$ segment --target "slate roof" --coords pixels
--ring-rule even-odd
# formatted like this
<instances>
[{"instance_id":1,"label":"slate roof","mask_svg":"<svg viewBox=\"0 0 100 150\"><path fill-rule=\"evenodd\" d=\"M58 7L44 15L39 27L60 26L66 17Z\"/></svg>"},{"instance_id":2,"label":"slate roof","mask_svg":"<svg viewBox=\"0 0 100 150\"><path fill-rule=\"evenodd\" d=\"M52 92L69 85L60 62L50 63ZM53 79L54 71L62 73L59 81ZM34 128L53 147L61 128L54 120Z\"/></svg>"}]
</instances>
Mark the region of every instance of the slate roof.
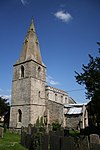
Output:
<instances>
[{"instance_id":1,"label":"slate roof","mask_svg":"<svg viewBox=\"0 0 100 150\"><path fill-rule=\"evenodd\" d=\"M82 106L81 108L73 107L72 108L71 107L67 113L68 115L77 114L81 114L82 112Z\"/></svg>"}]
</instances>

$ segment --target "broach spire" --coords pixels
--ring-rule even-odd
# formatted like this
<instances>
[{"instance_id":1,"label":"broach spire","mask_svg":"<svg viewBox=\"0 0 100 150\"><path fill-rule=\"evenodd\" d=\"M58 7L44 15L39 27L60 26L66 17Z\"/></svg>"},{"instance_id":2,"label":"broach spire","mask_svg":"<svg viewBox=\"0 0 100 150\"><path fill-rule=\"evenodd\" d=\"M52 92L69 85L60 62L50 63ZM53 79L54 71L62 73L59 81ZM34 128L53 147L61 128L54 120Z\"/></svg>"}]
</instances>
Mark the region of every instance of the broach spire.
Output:
<instances>
[{"instance_id":1,"label":"broach spire","mask_svg":"<svg viewBox=\"0 0 100 150\"><path fill-rule=\"evenodd\" d=\"M19 59L17 63L21 63L25 61L31 60L35 61L40 64L42 65L42 60L40 52L40 48L38 40L36 33L34 23L32 19L28 32L27 31L27 35L24 42L21 54Z\"/></svg>"}]
</instances>

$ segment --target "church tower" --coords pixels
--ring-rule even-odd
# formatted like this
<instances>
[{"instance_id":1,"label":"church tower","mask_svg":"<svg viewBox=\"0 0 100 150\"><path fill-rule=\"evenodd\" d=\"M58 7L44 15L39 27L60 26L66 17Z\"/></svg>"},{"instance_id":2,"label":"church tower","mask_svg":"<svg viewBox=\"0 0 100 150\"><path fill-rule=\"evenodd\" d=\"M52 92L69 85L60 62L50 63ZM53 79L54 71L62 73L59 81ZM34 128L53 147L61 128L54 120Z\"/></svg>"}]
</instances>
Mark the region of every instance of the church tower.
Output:
<instances>
[{"instance_id":1,"label":"church tower","mask_svg":"<svg viewBox=\"0 0 100 150\"><path fill-rule=\"evenodd\" d=\"M45 102L45 93L46 73L46 66L43 64L40 52L39 44L35 29L33 19L29 28L28 32L23 45L21 54L19 59L15 65L14 66L13 76L12 85L12 97L11 102L10 121L10 127L16 128L20 128L22 126L28 126L28 124L35 124L38 117L43 117L46 109Z\"/></svg>"}]
</instances>

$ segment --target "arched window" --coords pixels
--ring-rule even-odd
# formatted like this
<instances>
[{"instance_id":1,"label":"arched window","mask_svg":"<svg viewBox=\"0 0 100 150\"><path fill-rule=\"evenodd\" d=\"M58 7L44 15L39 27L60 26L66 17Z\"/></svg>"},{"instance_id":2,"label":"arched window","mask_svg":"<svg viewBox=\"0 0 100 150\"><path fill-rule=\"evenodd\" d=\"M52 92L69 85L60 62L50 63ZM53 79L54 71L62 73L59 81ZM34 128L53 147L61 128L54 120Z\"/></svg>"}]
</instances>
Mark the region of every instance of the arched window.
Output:
<instances>
[{"instance_id":1,"label":"arched window","mask_svg":"<svg viewBox=\"0 0 100 150\"><path fill-rule=\"evenodd\" d=\"M18 113L18 122L22 122L22 112L19 108Z\"/></svg>"},{"instance_id":2,"label":"arched window","mask_svg":"<svg viewBox=\"0 0 100 150\"><path fill-rule=\"evenodd\" d=\"M24 77L24 66L21 66L21 77Z\"/></svg>"},{"instance_id":3,"label":"arched window","mask_svg":"<svg viewBox=\"0 0 100 150\"><path fill-rule=\"evenodd\" d=\"M41 67L39 65L38 70L39 73L41 71Z\"/></svg>"},{"instance_id":4,"label":"arched window","mask_svg":"<svg viewBox=\"0 0 100 150\"><path fill-rule=\"evenodd\" d=\"M57 101L57 94L55 94L55 101Z\"/></svg>"},{"instance_id":5,"label":"arched window","mask_svg":"<svg viewBox=\"0 0 100 150\"><path fill-rule=\"evenodd\" d=\"M61 103L63 103L63 96L61 96Z\"/></svg>"},{"instance_id":6,"label":"arched window","mask_svg":"<svg viewBox=\"0 0 100 150\"><path fill-rule=\"evenodd\" d=\"M39 65L37 69L38 73L38 78L40 78L40 77L41 73L40 75L41 69L41 67Z\"/></svg>"},{"instance_id":7,"label":"arched window","mask_svg":"<svg viewBox=\"0 0 100 150\"><path fill-rule=\"evenodd\" d=\"M68 98L66 96L65 98L65 102L67 105L68 101Z\"/></svg>"},{"instance_id":8,"label":"arched window","mask_svg":"<svg viewBox=\"0 0 100 150\"><path fill-rule=\"evenodd\" d=\"M38 93L38 97L40 98L40 90Z\"/></svg>"}]
</instances>

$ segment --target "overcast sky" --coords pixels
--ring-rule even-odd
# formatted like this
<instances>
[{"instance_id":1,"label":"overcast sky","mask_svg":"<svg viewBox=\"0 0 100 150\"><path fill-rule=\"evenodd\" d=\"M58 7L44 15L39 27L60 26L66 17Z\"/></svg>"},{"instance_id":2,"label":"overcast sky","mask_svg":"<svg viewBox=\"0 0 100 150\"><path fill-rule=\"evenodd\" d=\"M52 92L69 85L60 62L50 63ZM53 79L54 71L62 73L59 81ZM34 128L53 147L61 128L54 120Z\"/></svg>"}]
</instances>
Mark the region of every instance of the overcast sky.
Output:
<instances>
[{"instance_id":1,"label":"overcast sky","mask_svg":"<svg viewBox=\"0 0 100 150\"><path fill-rule=\"evenodd\" d=\"M72 98L78 102L86 102L89 100L86 100L84 87L77 84L75 78L75 71L82 72L82 64L88 64L88 54L94 55L94 57L98 55L98 47L96 44L97 41L100 41L100 1L98 0L38 0L1 0L0 3L0 63L0 95L9 97L11 94L12 79L13 69L13 64L15 64L19 57L22 49L23 42L27 33L32 18L34 18L34 21L37 34L39 40L42 58L43 62L47 67L47 80L48 84L57 88L67 91Z\"/></svg>"}]
</instances>

